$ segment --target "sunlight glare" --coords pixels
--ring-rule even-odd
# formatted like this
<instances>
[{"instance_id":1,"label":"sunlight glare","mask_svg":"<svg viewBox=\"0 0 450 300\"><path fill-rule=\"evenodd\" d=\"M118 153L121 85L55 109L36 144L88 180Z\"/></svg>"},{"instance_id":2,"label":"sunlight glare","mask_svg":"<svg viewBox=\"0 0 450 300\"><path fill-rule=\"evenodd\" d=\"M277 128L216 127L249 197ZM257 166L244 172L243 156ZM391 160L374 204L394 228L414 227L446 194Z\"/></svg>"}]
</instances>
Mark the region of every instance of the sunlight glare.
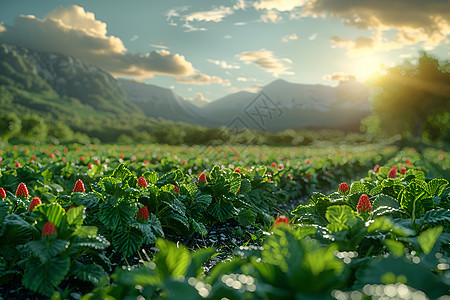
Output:
<instances>
[{"instance_id":1,"label":"sunlight glare","mask_svg":"<svg viewBox=\"0 0 450 300\"><path fill-rule=\"evenodd\" d=\"M377 58L372 56L368 56L356 60L354 63L353 70L350 72L356 76L358 80L364 82L373 74L380 70L381 65L382 65L381 61Z\"/></svg>"}]
</instances>

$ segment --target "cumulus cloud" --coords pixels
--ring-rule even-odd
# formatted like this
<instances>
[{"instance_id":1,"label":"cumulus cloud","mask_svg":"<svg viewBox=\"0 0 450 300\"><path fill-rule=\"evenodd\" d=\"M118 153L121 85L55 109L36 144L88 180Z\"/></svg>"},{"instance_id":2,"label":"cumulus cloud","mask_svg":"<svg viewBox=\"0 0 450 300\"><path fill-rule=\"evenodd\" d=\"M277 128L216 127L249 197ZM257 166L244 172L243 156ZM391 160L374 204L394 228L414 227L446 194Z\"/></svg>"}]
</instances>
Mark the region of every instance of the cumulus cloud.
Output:
<instances>
[{"instance_id":1,"label":"cumulus cloud","mask_svg":"<svg viewBox=\"0 0 450 300\"><path fill-rule=\"evenodd\" d=\"M237 81L244 82L251 82L249 81L253 82L255 82L258 80L254 78L238 77L237 76Z\"/></svg>"},{"instance_id":2,"label":"cumulus cloud","mask_svg":"<svg viewBox=\"0 0 450 300\"><path fill-rule=\"evenodd\" d=\"M195 96L193 97L185 98L185 100L190 101L195 105L199 107L201 107L211 102L212 101L208 99L200 92L196 92Z\"/></svg>"},{"instance_id":3,"label":"cumulus cloud","mask_svg":"<svg viewBox=\"0 0 450 300\"><path fill-rule=\"evenodd\" d=\"M240 66L238 65L233 65L229 64L225 61L217 60L207 59L207 61L214 64L219 66L224 69L240 69Z\"/></svg>"},{"instance_id":4,"label":"cumulus cloud","mask_svg":"<svg viewBox=\"0 0 450 300\"><path fill-rule=\"evenodd\" d=\"M333 43L332 48L347 48L349 56L354 57L369 54L380 51L388 51L396 49L401 49L405 45L397 41L388 41L381 36L383 35L379 32L372 37L366 37L362 36L352 40L343 39L339 37L335 36L331 37L330 40Z\"/></svg>"},{"instance_id":5,"label":"cumulus cloud","mask_svg":"<svg viewBox=\"0 0 450 300\"><path fill-rule=\"evenodd\" d=\"M60 7L45 15L42 20L32 16L20 16L15 19L13 26L4 25L4 30L0 31L0 42L28 47L40 51L58 53L75 57L99 67L115 75L128 77L149 78L156 74L186 76L194 73L194 69L191 63L186 60L184 56L177 54L171 54L165 50L160 50L141 55L128 53L120 38L113 36L107 35L106 23L96 20L93 12L87 12L80 6L73 5L66 7Z\"/></svg>"},{"instance_id":6,"label":"cumulus cloud","mask_svg":"<svg viewBox=\"0 0 450 300\"><path fill-rule=\"evenodd\" d=\"M343 81L356 80L356 76L354 75L342 72L335 72L332 74L327 74L323 76L323 79L331 81L338 81L342 82Z\"/></svg>"},{"instance_id":7,"label":"cumulus cloud","mask_svg":"<svg viewBox=\"0 0 450 300\"><path fill-rule=\"evenodd\" d=\"M282 19L282 17L279 12L274 10L270 10L260 16L261 20L265 23L271 22L273 23L277 23L281 21Z\"/></svg>"},{"instance_id":8,"label":"cumulus cloud","mask_svg":"<svg viewBox=\"0 0 450 300\"><path fill-rule=\"evenodd\" d=\"M231 7L220 6L208 11L203 11L193 12L184 16L184 20L188 22L197 21L216 22L218 22L222 21L225 17L234 13L234 11Z\"/></svg>"},{"instance_id":9,"label":"cumulus cloud","mask_svg":"<svg viewBox=\"0 0 450 300\"><path fill-rule=\"evenodd\" d=\"M294 32L293 34L284 36L283 38L282 36L282 42L287 42L291 40L297 40L298 38L298 37Z\"/></svg>"},{"instance_id":10,"label":"cumulus cloud","mask_svg":"<svg viewBox=\"0 0 450 300\"><path fill-rule=\"evenodd\" d=\"M313 33L312 35L308 37L308 41L309 39L311 41L316 39L318 35L318 33Z\"/></svg>"},{"instance_id":11,"label":"cumulus cloud","mask_svg":"<svg viewBox=\"0 0 450 300\"><path fill-rule=\"evenodd\" d=\"M269 10L288 11L292 11L294 8L302 6L305 4L306 0L260 0L256 2L252 5L258 10L263 10L261 9Z\"/></svg>"},{"instance_id":12,"label":"cumulus cloud","mask_svg":"<svg viewBox=\"0 0 450 300\"><path fill-rule=\"evenodd\" d=\"M238 55L239 59L243 61L248 64L253 63L257 65L261 68L267 72L272 73L276 77L282 74L294 75L293 71L289 71L290 67L286 66L284 62L291 63L293 62L285 57L281 59L274 56L273 52L264 49L256 51L243 52Z\"/></svg>"},{"instance_id":13,"label":"cumulus cloud","mask_svg":"<svg viewBox=\"0 0 450 300\"><path fill-rule=\"evenodd\" d=\"M187 84L193 84L204 85L217 84L225 86L230 86L231 84L229 80L225 78L225 80L218 76L211 76L207 74L200 73L187 77L182 77L176 78L176 81L180 83Z\"/></svg>"},{"instance_id":14,"label":"cumulus cloud","mask_svg":"<svg viewBox=\"0 0 450 300\"><path fill-rule=\"evenodd\" d=\"M320 17L325 17L328 15L335 18L343 19L345 24L361 29L372 30L376 30L376 36L365 39L354 40L346 44L348 48L354 50L371 48L376 51L382 51L384 47L388 49L398 48L423 42L426 49L431 49L445 41L450 33L450 10L448 1L440 0L413 0L398 0L394 1L388 0L367 1L353 0L340 1L330 0L309 0L302 9L304 15L310 15ZM393 31L397 34L394 38L387 39L387 35L383 35L386 31ZM382 34L384 38L377 37ZM372 43L367 39L373 39Z\"/></svg>"}]
</instances>

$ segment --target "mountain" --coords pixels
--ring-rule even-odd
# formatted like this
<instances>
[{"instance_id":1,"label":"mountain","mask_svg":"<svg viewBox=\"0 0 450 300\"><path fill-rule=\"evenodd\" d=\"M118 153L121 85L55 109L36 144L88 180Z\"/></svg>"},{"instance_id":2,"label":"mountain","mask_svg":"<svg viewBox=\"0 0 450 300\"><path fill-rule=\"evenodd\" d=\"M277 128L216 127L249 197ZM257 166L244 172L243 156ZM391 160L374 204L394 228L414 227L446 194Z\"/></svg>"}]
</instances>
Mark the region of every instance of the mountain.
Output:
<instances>
[{"instance_id":1,"label":"mountain","mask_svg":"<svg viewBox=\"0 0 450 300\"><path fill-rule=\"evenodd\" d=\"M203 110L208 118L219 121L224 125L232 127L236 124L243 127L271 132L275 132L291 128L330 128L353 129L358 128L360 120L371 112L368 99L369 91L366 86L356 81L343 82L336 87L321 85L311 85L291 83L283 80L275 80L261 89L259 93L239 92L223 97L204 106Z\"/></svg>"},{"instance_id":2,"label":"mountain","mask_svg":"<svg viewBox=\"0 0 450 300\"><path fill-rule=\"evenodd\" d=\"M103 114L110 115L132 114L142 116L144 115L129 99L116 80L109 74L94 66L68 56L35 51L24 47L0 44L0 86L12 95L15 110L21 113L36 112L45 114L51 112L56 116L62 113L72 115L77 114L81 116L89 115L98 116Z\"/></svg>"},{"instance_id":3,"label":"mountain","mask_svg":"<svg viewBox=\"0 0 450 300\"><path fill-rule=\"evenodd\" d=\"M173 90L142 82L133 80L119 79L120 85L126 93L128 97L146 116L156 118L161 118L174 121L179 121L194 124L200 124L205 126L214 124L204 116L202 109L193 104L174 92Z\"/></svg>"}]
</instances>

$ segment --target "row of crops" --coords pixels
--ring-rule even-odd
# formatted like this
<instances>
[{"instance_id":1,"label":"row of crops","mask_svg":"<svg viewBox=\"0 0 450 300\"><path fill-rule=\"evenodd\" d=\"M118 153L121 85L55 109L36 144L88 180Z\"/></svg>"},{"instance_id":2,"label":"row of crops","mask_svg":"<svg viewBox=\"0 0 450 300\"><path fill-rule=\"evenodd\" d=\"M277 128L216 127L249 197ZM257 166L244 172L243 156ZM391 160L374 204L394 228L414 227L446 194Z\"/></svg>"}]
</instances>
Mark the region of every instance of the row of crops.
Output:
<instances>
[{"instance_id":1,"label":"row of crops","mask_svg":"<svg viewBox=\"0 0 450 300\"><path fill-rule=\"evenodd\" d=\"M303 148L243 147L197 147L145 145L123 146L6 146L0 153L0 291L6 299L33 297L60 299L118 299L133 298L205 299L361 299L366 296L408 299L445 298L450 287L449 254L450 189L448 185L450 158L447 152L429 148L422 152L382 145L330 146ZM218 237L227 244L226 250L209 238L219 228L229 228L230 234Z\"/></svg>"}]
</instances>

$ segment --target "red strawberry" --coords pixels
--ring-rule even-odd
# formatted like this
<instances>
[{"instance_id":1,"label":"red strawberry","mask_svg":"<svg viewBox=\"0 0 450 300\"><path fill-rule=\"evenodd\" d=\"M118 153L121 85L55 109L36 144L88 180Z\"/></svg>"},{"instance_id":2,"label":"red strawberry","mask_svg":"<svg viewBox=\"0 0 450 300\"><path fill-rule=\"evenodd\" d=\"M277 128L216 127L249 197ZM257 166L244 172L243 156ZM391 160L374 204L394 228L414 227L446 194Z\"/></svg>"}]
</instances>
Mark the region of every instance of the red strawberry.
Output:
<instances>
[{"instance_id":1,"label":"red strawberry","mask_svg":"<svg viewBox=\"0 0 450 300\"><path fill-rule=\"evenodd\" d=\"M146 179L144 177L140 177L139 176L137 185L141 187L145 187L144 188L148 186Z\"/></svg>"},{"instance_id":2,"label":"red strawberry","mask_svg":"<svg viewBox=\"0 0 450 300\"><path fill-rule=\"evenodd\" d=\"M349 189L349 187L347 183L344 182L340 184L338 191L340 194L345 195L348 193Z\"/></svg>"},{"instance_id":3,"label":"red strawberry","mask_svg":"<svg viewBox=\"0 0 450 300\"><path fill-rule=\"evenodd\" d=\"M2 188L0 188L0 197L2 198L6 198L6 191Z\"/></svg>"},{"instance_id":4,"label":"red strawberry","mask_svg":"<svg viewBox=\"0 0 450 300\"><path fill-rule=\"evenodd\" d=\"M393 166L390 170L387 177L390 178L394 178L396 177L397 167L395 166Z\"/></svg>"},{"instance_id":5,"label":"red strawberry","mask_svg":"<svg viewBox=\"0 0 450 300\"><path fill-rule=\"evenodd\" d=\"M380 167L381 166L377 164L377 165L374 166L374 172L377 173L379 172Z\"/></svg>"},{"instance_id":6,"label":"red strawberry","mask_svg":"<svg viewBox=\"0 0 450 300\"><path fill-rule=\"evenodd\" d=\"M307 175L306 173L306 178L309 180L311 177L312 176L308 173Z\"/></svg>"},{"instance_id":7,"label":"red strawberry","mask_svg":"<svg viewBox=\"0 0 450 300\"><path fill-rule=\"evenodd\" d=\"M16 162L15 165L15 167L19 168L22 167L20 163L18 162Z\"/></svg>"},{"instance_id":8,"label":"red strawberry","mask_svg":"<svg viewBox=\"0 0 450 300\"><path fill-rule=\"evenodd\" d=\"M281 163L278 167L279 170L283 170L284 168L284 167Z\"/></svg>"},{"instance_id":9,"label":"red strawberry","mask_svg":"<svg viewBox=\"0 0 450 300\"><path fill-rule=\"evenodd\" d=\"M274 168L276 167L276 163L274 162L270 165Z\"/></svg>"},{"instance_id":10,"label":"red strawberry","mask_svg":"<svg viewBox=\"0 0 450 300\"><path fill-rule=\"evenodd\" d=\"M27 198L29 197L29 193L27 188L24 182L20 183L16 191L16 197L20 197Z\"/></svg>"},{"instance_id":11,"label":"red strawberry","mask_svg":"<svg viewBox=\"0 0 450 300\"><path fill-rule=\"evenodd\" d=\"M176 194L179 194L179 190L177 186L174 185L174 189Z\"/></svg>"},{"instance_id":12,"label":"red strawberry","mask_svg":"<svg viewBox=\"0 0 450 300\"><path fill-rule=\"evenodd\" d=\"M369 197L367 195L363 194L360 198L357 205L357 209L358 213L363 213L367 211L371 212L372 208Z\"/></svg>"},{"instance_id":13,"label":"red strawberry","mask_svg":"<svg viewBox=\"0 0 450 300\"><path fill-rule=\"evenodd\" d=\"M241 170L238 168L237 168L233 171L238 173L241 174Z\"/></svg>"},{"instance_id":14,"label":"red strawberry","mask_svg":"<svg viewBox=\"0 0 450 300\"><path fill-rule=\"evenodd\" d=\"M42 235L43 237L48 235L49 236L56 234L56 230L53 223L51 222L47 222L44 226L42 231Z\"/></svg>"},{"instance_id":15,"label":"red strawberry","mask_svg":"<svg viewBox=\"0 0 450 300\"><path fill-rule=\"evenodd\" d=\"M406 168L404 167L402 167L399 172L400 173L403 175L406 173Z\"/></svg>"},{"instance_id":16,"label":"red strawberry","mask_svg":"<svg viewBox=\"0 0 450 300\"><path fill-rule=\"evenodd\" d=\"M285 224L288 228L289 226L289 221L287 217L283 215L281 216L279 216L276 221L274 225L274 228L278 226L281 223Z\"/></svg>"},{"instance_id":17,"label":"red strawberry","mask_svg":"<svg viewBox=\"0 0 450 300\"><path fill-rule=\"evenodd\" d=\"M42 203L39 197L33 197L31 201L28 209L31 213L37 205L42 204Z\"/></svg>"},{"instance_id":18,"label":"red strawberry","mask_svg":"<svg viewBox=\"0 0 450 300\"><path fill-rule=\"evenodd\" d=\"M148 220L149 216L149 213L147 207L143 206L143 208L142 206L136 216L137 219L141 218L147 220Z\"/></svg>"},{"instance_id":19,"label":"red strawberry","mask_svg":"<svg viewBox=\"0 0 450 300\"><path fill-rule=\"evenodd\" d=\"M293 178L292 174L289 174L285 177L288 179L292 179Z\"/></svg>"},{"instance_id":20,"label":"red strawberry","mask_svg":"<svg viewBox=\"0 0 450 300\"><path fill-rule=\"evenodd\" d=\"M206 175L202 172L200 175L198 180L200 181L198 182L206 183L207 181Z\"/></svg>"},{"instance_id":21,"label":"red strawberry","mask_svg":"<svg viewBox=\"0 0 450 300\"><path fill-rule=\"evenodd\" d=\"M73 190L73 192L79 192L84 193L85 191L85 189L83 181L80 179L79 178L76 182L75 186Z\"/></svg>"}]
</instances>

